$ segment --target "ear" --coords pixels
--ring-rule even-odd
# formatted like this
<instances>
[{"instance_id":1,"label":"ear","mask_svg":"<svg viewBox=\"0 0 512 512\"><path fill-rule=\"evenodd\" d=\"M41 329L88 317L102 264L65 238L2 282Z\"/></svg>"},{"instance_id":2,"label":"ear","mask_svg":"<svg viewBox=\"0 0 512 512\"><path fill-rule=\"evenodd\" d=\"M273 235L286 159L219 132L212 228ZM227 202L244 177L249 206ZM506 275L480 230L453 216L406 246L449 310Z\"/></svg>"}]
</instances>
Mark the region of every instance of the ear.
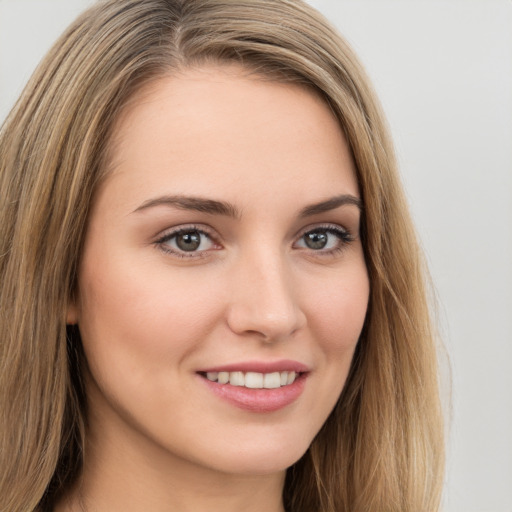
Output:
<instances>
[{"instance_id":1,"label":"ear","mask_svg":"<svg viewBox=\"0 0 512 512\"><path fill-rule=\"evenodd\" d=\"M79 319L79 309L76 301L73 297L69 302L67 310L66 323L68 325L74 325L78 323Z\"/></svg>"}]
</instances>

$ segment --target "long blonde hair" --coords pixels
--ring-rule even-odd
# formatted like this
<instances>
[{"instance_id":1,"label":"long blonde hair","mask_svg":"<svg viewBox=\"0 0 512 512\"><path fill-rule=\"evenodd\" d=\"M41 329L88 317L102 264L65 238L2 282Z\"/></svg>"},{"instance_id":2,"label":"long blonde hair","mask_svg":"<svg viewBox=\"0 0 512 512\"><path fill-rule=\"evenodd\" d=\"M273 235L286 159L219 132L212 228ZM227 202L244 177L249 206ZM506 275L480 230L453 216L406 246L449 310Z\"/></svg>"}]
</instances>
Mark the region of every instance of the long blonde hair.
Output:
<instances>
[{"instance_id":1,"label":"long blonde hair","mask_svg":"<svg viewBox=\"0 0 512 512\"><path fill-rule=\"evenodd\" d=\"M363 201L362 237L371 286L369 309L348 379L337 405L305 455L288 471L283 496L286 509L295 512L433 512L439 509L444 459L442 418L439 401L435 340L428 306L424 267L397 173L394 154L383 115L363 69L349 46L314 9L299 0L106 0L95 5L74 22L41 63L0 132L0 511L19 512L48 509L75 482L81 471L84 430L84 395L80 377L82 354L79 333L66 326L66 309L74 290L91 197L106 168L111 127L126 103L142 85L187 66L210 62L234 61L272 80L301 84L318 90L338 118L352 150Z\"/></svg>"}]
</instances>

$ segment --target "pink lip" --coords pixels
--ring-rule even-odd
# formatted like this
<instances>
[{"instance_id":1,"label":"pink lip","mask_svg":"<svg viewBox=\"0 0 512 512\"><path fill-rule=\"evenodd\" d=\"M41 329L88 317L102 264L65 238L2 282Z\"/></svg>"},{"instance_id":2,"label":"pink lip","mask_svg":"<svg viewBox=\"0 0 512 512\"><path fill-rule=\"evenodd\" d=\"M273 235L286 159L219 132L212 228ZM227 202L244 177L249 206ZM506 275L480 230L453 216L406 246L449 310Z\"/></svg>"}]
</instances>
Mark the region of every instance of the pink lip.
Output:
<instances>
[{"instance_id":1,"label":"pink lip","mask_svg":"<svg viewBox=\"0 0 512 512\"><path fill-rule=\"evenodd\" d=\"M296 401L303 392L308 374L308 367L295 361L282 360L274 362L246 362L212 367L198 372L202 382L217 396L238 408L257 413L267 413L280 410ZM229 372L236 371L266 373L289 371L294 371L300 374L292 384L273 389L251 389L240 386L233 386L229 384L221 384L209 380L203 375L207 372L222 372Z\"/></svg>"},{"instance_id":2,"label":"pink lip","mask_svg":"<svg viewBox=\"0 0 512 512\"><path fill-rule=\"evenodd\" d=\"M293 360L279 360L277 361L250 361L235 363L233 363L201 369L197 372L203 373L212 372L231 372L238 371L247 372L268 373L288 371L294 371L297 373L305 373L309 371L308 366Z\"/></svg>"}]
</instances>

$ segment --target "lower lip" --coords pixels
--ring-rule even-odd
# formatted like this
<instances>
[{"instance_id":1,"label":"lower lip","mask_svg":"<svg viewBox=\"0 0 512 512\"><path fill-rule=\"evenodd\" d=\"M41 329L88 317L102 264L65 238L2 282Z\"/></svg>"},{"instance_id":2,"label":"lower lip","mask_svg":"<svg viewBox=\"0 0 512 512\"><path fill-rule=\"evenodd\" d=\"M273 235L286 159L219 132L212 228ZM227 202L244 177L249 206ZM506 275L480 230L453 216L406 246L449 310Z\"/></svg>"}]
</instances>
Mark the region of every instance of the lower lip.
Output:
<instances>
[{"instance_id":1,"label":"lower lip","mask_svg":"<svg viewBox=\"0 0 512 512\"><path fill-rule=\"evenodd\" d=\"M305 382L307 375L303 372L292 384L273 389L252 389L240 386L233 386L229 384L221 384L209 380L201 375L200 378L213 393L238 408L257 413L265 413L277 411L284 408L297 400L304 390Z\"/></svg>"}]
</instances>

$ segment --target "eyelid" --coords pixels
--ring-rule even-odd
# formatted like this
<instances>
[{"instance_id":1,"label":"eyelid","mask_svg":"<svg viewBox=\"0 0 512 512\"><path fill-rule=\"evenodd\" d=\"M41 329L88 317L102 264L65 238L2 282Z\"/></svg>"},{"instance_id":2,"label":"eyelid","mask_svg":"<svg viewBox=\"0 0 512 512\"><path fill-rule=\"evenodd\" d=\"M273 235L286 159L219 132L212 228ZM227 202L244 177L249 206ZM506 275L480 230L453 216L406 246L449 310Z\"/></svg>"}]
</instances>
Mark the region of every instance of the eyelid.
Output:
<instances>
[{"instance_id":1,"label":"eyelid","mask_svg":"<svg viewBox=\"0 0 512 512\"><path fill-rule=\"evenodd\" d=\"M305 247L300 247L300 249L308 251L318 256L328 256L344 250L346 246L356 239L351 230L339 224L333 223L321 223L319 224L307 226L299 231L295 239L294 245L298 243L306 234L317 231L325 231L339 237L339 243L336 247L328 249L322 249L316 250Z\"/></svg>"},{"instance_id":2,"label":"eyelid","mask_svg":"<svg viewBox=\"0 0 512 512\"><path fill-rule=\"evenodd\" d=\"M217 250L221 247L218 241L218 235L209 226L193 224L185 224L170 228L159 234L153 243L161 250L166 253L182 258L197 258L206 257L211 250ZM168 245L165 245L166 242L183 233L191 232L192 231L196 231L202 235L206 235L212 242L217 247L213 249L209 249L187 252L172 248Z\"/></svg>"},{"instance_id":3,"label":"eyelid","mask_svg":"<svg viewBox=\"0 0 512 512\"><path fill-rule=\"evenodd\" d=\"M216 232L211 228L208 225L202 224L189 223L191 224L181 224L168 228L156 235L155 240L156 241L162 240L168 238L181 232L193 231L197 231L205 234L212 238L216 238Z\"/></svg>"},{"instance_id":4,"label":"eyelid","mask_svg":"<svg viewBox=\"0 0 512 512\"><path fill-rule=\"evenodd\" d=\"M168 254L181 258L188 258L195 259L208 257L210 252L222 248L217 232L207 225L201 224L183 224L168 229L160 233L153 242L159 249ZM319 256L328 256L340 252L350 243L356 239L356 238L348 228L336 223L320 223L309 225L301 229L294 238L294 246L307 234L316 231L325 231L338 237L339 243L336 247L316 250L306 247L299 247L299 249L311 252ZM172 238L184 233L195 231L209 238L215 247L201 250L188 252L173 248L166 244Z\"/></svg>"},{"instance_id":5,"label":"eyelid","mask_svg":"<svg viewBox=\"0 0 512 512\"><path fill-rule=\"evenodd\" d=\"M341 233L346 234L352 236L352 231L344 226L336 223L331 223L327 222L327 223L312 224L305 227L300 230L294 238L299 239L306 234L313 231L322 230Z\"/></svg>"}]
</instances>

